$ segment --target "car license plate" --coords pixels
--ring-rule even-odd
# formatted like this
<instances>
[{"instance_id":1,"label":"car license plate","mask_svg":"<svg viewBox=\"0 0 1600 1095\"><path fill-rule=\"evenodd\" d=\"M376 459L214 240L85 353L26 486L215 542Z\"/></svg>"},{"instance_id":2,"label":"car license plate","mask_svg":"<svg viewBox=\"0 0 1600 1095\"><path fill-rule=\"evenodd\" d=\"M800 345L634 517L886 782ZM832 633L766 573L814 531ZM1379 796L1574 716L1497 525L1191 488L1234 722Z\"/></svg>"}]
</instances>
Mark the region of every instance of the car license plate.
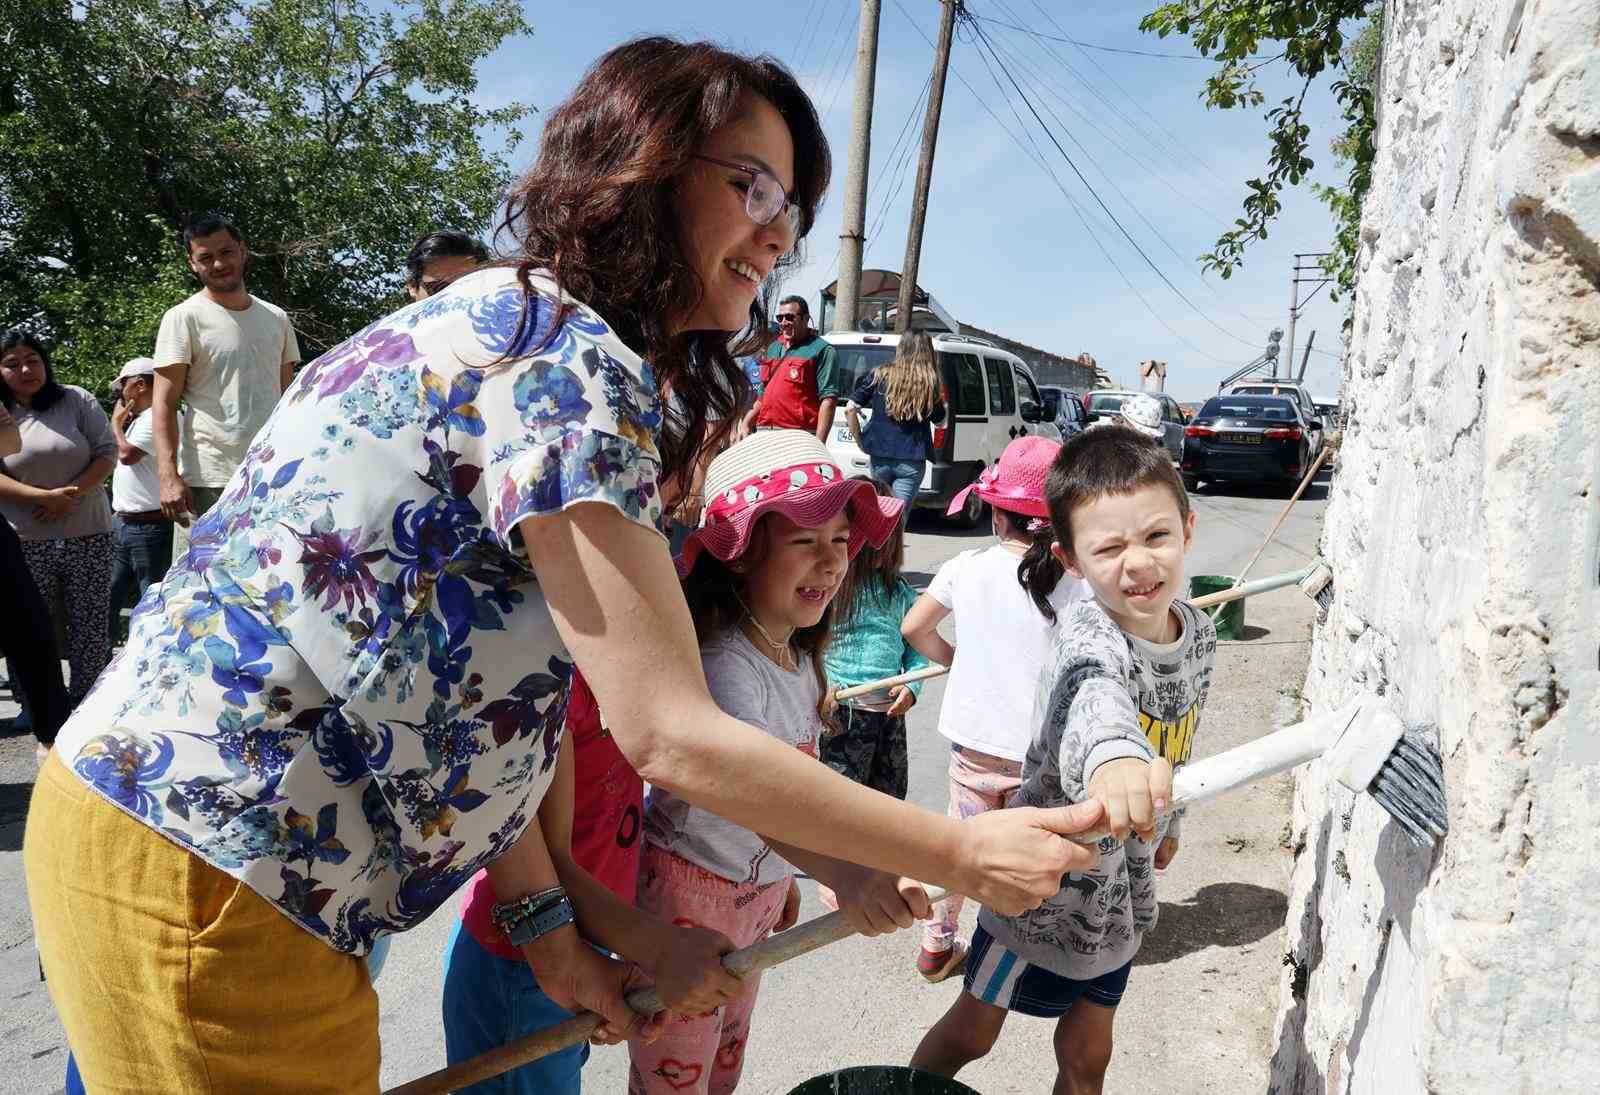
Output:
<instances>
[{"instance_id":1,"label":"car license plate","mask_svg":"<svg viewBox=\"0 0 1600 1095\"><path fill-rule=\"evenodd\" d=\"M844 427L837 427L835 431L836 440L842 442L853 442L853 438L848 426Z\"/></svg>"},{"instance_id":2,"label":"car license plate","mask_svg":"<svg viewBox=\"0 0 1600 1095\"><path fill-rule=\"evenodd\" d=\"M1248 444L1256 444L1258 445L1262 443L1262 435L1255 433L1224 433L1221 438L1229 443Z\"/></svg>"}]
</instances>

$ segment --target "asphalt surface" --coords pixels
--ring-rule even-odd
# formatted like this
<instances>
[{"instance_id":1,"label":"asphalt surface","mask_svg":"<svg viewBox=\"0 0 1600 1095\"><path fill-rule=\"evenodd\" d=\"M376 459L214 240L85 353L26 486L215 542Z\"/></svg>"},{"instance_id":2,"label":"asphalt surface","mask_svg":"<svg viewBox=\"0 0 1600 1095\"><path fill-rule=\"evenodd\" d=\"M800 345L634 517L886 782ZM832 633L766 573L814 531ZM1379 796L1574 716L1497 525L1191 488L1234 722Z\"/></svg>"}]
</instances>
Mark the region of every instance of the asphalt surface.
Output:
<instances>
[{"instance_id":1,"label":"asphalt surface","mask_svg":"<svg viewBox=\"0 0 1600 1095\"><path fill-rule=\"evenodd\" d=\"M1288 777L1277 778L1191 811L1179 855L1160 882L1160 921L1145 943L1117 1018L1117 1043L1106 1090L1113 1093L1265 1091L1280 977L1290 853L1280 845L1288 818ZM959 979L929 987L913 971L918 935L911 931L885 937L848 940L769 972L763 984L741 1089L760 1095L783 1095L807 1078L853 1064L902 1064L960 989ZM0 1092L32 1095L62 1091L66 1049L36 965L21 867L23 822L35 770L32 737L0 735L0 987L6 995L0 1019ZM1296 717L1315 607L1292 587L1248 601L1246 639L1220 645L1211 696L1195 745L1197 758L1254 738ZM445 1064L439 1013L441 954L459 907L454 899L425 924L397 939L378 983L386 1087ZM1284 502L1281 497L1257 491L1208 487L1193 501L1200 520L1188 573L1231 574L1252 554ZM1013 1017L992 1055L963 1072L961 1080L984 1093L1049 1091L1055 1074L1051 1022ZM936 811L945 809L947 745L935 730L943 684L935 679L909 716L911 800ZM1326 476L1295 508L1251 577L1301 568L1315 555L1326 495ZM963 535L918 514L908 536L906 570L913 585L925 585L939 564L960 551L992 542L986 531ZM599 1047L585 1073L588 1091L625 1090L626 1051ZM9 695L0 690L0 721L17 713ZM804 918L822 913L808 882ZM962 922L969 933L975 911L969 903Z\"/></svg>"}]
</instances>

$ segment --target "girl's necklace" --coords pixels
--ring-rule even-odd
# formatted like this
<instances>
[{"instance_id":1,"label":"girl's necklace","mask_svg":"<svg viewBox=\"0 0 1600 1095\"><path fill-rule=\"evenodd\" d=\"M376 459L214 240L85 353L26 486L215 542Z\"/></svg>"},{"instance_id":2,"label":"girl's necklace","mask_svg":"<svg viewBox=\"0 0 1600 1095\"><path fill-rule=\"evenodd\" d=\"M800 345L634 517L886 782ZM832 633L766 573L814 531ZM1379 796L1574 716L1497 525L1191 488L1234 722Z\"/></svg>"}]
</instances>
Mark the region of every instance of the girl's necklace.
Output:
<instances>
[{"instance_id":1,"label":"girl's necklace","mask_svg":"<svg viewBox=\"0 0 1600 1095\"><path fill-rule=\"evenodd\" d=\"M757 618L746 607L746 619L755 628L762 640L772 648L774 661L785 670L792 671L798 667L791 643L786 640L781 642L774 639ZM789 664L791 660L795 661L794 665Z\"/></svg>"}]
</instances>

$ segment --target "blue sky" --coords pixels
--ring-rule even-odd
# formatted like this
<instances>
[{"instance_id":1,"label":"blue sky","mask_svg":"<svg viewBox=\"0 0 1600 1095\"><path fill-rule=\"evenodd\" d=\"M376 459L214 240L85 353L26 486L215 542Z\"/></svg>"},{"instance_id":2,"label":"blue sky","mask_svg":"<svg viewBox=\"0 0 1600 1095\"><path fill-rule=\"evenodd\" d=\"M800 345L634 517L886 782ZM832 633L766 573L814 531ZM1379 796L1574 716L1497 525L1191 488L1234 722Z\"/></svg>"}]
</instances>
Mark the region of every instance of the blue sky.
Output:
<instances>
[{"instance_id":1,"label":"blue sky","mask_svg":"<svg viewBox=\"0 0 1600 1095\"><path fill-rule=\"evenodd\" d=\"M1138 360L1155 357L1169 362L1167 389L1182 399L1202 399L1229 370L1258 353L1270 327L1286 325L1292 252L1325 250L1332 235L1331 218L1306 188L1290 192L1269 239L1251 248L1246 266L1229 280L1201 274L1196 258L1237 215L1245 180L1263 173L1266 150L1264 110L1206 111L1197 97L1211 62L1106 52L1039 40L991 23L985 28L1014 75L1118 220L1189 303L1178 297L1109 222L1002 76L1003 96L970 35L958 29L945 101L918 282L960 319L1067 356L1090 351L1119 383L1134 383ZM794 70L819 106L835 155L834 185L806 246L807 259L783 287L817 302L820 288L834 280L852 96L858 0L680 0L676 3L604 0L580 6L525 1L533 35L507 43L482 66L478 100L488 106L523 100L545 111L565 98L592 60L618 42L643 32L711 39L738 51L772 53ZM907 148L920 136L921 112L914 109L928 77L940 11L936 0L883 0L868 217L867 265L898 269L903 257L917 150L910 147L898 190L891 151L904 127ZM1172 54L1192 54L1188 41L1140 34L1137 21L1153 0L968 0L972 13L1097 45ZM1330 302L1325 289L1300 314L1297 346L1318 331L1306 381L1315 392L1336 390L1344 301ZM1317 181L1340 181L1327 142L1338 130L1337 113L1324 87L1307 98ZM1024 119L1048 163L1089 221L1090 233L1051 177L1003 131L989 110L1022 135L1013 110ZM519 170L534 157L541 119L535 114L510 159ZM1268 105L1293 92L1278 64L1264 73Z\"/></svg>"}]
</instances>

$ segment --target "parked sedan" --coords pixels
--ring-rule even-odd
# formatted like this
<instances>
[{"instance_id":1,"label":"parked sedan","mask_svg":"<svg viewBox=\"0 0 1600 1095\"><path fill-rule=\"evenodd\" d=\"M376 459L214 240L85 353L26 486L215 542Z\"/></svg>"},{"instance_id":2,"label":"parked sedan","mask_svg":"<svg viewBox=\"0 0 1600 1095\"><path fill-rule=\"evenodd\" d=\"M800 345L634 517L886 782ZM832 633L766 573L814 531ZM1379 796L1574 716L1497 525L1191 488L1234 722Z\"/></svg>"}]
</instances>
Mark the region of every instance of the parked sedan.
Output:
<instances>
[{"instance_id":1,"label":"parked sedan","mask_svg":"<svg viewBox=\"0 0 1600 1095\"><path fill-rule=\"evenodd\" d=\"M1295 401L1283 396L1223 395L1209 399L1186 427L1180 473L1188 490L1196 490L1202 481L1232 481L1265 482L1292 492L1311 459L1309 434L1321 431L1321 422L1304 420Z\"/></svg>"}]
</instances>

